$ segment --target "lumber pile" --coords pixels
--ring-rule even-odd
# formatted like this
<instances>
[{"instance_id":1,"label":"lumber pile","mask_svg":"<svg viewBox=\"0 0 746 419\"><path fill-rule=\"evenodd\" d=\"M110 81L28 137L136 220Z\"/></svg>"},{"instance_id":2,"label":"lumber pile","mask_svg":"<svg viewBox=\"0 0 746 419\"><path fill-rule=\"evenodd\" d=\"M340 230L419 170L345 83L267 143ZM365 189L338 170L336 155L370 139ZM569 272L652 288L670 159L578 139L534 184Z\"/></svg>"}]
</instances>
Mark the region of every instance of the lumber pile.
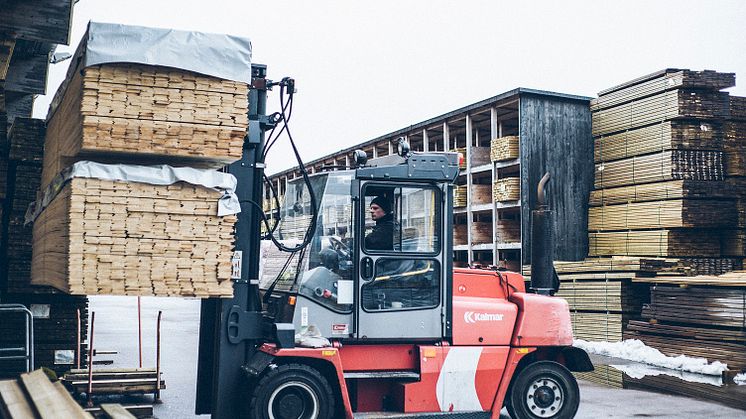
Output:
<instances>
[{"instance_id":1,"label":"lumber pile","mask_svg":"<svg viewBox=\"0 0 746 419\"><path fill-rule=\"evenodd\" d=\"M48 285L67 293L79 295L103 294L207 297L225 297L233 295L230 279L235 215L218 216L218 202L224 193L232 193L228 175L211 170L240 159L248 125L248 86L246 82L223 79L177 68L127 62L87 63L88 45L104 39L109 28L104 24L91 24L76 54L65 81L56 94L49 112L42 165L40 199L34 214L31 270L32 284ZM238 40L232 40L221 47L226 59L244 64L245 46ZM198 57L209 48L201 38L184 47L187 55ZM123 53L114 46L106 53L116 58ZM225 75L239 81L247 74ZM142 29L116 28L131 34ZM157 169L144 165L159 165Z\"/></svg>"},{"instance_id":2,"label":"lumber pile","mask_svg":"<svg viewBox=\"0 0 746 419\"><path fill-rule=\"evenodd\" d=\"M480 244L491 243L493 242L492 231L492 221L473 221L471 225L472 241L473 244Z\"/></svg>"},{"instance_id":3,"label":"lumber pile","mask_svg":"<svg viewBox=\"0 0 746 419\"><path fill-rule=\"evenodd\" d=\"M498 202L513 201L520 200L520 177L507 177L505 178L495 180L493 186L493 201Z\"/></svg>"},{"instance_id":4,"label":"lumber pile","mask_svg":"<svg viewBox=\"0 0 746 419\"><path fill-rule=\"evenodd\" d=\"M744 394L743 386L727 385L718 385L688 381L680 378L662 375L658 376L649 375L641 378L624 377L624 388L639 389L678 394L690 397L714 401L738 409L746 410L746 398Z\"/></svg>"},{"instance_id":5,"label":"lumber pile","mask_svg":"<svg viewBox=\"0 0 746 419\"><path fill-rule=\"evenodd\" d=\"M30 292L30 271L32 251L32 231L30 226L24 225L24 216L28 207L36 198L36 194L40 184L42 170L41 166L44 139L46 128L43 120L17 117L10 128L6 148L0 148L0 165L4 171L0 175L3 193L2 212L8 216L0 219L0 236L6 244L0 251L0 257L6 261L0 274L0 288L10 292ZM50 290L39 289L34 292L42 292Z\"/></svg>"},{"instance_id":6,"label":"lumber pile","mask_svg":"<svg viewBox=\"0 0 746 419\"><path fill-rule=\"evenodd\" d=\"M4 294L2 303L16 303L25 305L34 315L34 362L36 367L46 367L60 374L68 370L75 363L77 346L77 310L80 310L81 319L81 341L85 341L87 334L87 311L88 301L86 297L82 297L59 294ZM5 313L0 324L0 347L19 347L23 341L25 330L25 317L19 313ZM25 371L25 362L4 362L0 376L8 376ZM85 359L85 352L80 359Z\"/></svg>"},{"instance_id":7,"label":"lumber pile","mask_svg":"<svg viewBox=\"0 0 746 419\"><path fill-rule=\"evenodd\" d=\"M34 256L32 267L33 284L49 285L71 294L88 295L94 294L182 296L229 296L233 293L230 278L234 216L217 217L219 192L183 182L167 186L96 179L72 178L33 224Z\"/></svg>"},{"instance_id":8,"label":"lumber pile","mask_svg":"<svg viewBox=\"0 0 746 419\"><path fill-rule=\"evenodd\" d=\"M468 189L466 185L456 185L453 190L454 192L454 205L453 203L454 208L459 208L467 206L467 191Z\"/></svg>"},{"instance_id":9,"label":"lumber pile","mask_svg":"<svg viewBox=\"0 0 746 419\"><path fill-rule=\"evenodd\" d=\"M42 419L65 418L75 419L88 418L93 419L92 415L84 411L59 381L53 383L40 369L32 372L23 374L16 380L10 380L0 381L0 414L3 418L14 419L25 419L38 418Z\"/></svg>"},{"instance_id":10,"label":"lumber pile","mask_svg":"<svg viewBox=\"0 0 746 419\"><path fill-rule=\"evenodd\" d=\"M681 199L675 200L655 201L593 207L589 208L589 230L598 231L680 228L684 227L701 228L733 227L737 220L737 214L734 200L711 200Z\"/></svg>"},{"instance_id":11,"label":"lumber pile","mask_svg":"<svg viewBox=\"0 0 746 419\"><path fill-rule=\"evenodd\" d=\"M521 242L521 228L520 221L516 220L511 220L503 219L497 221L495 224L495 230L496 242L501 243L516 243Z\"/></svg>"},{"instance_id":12,"label":"lumber pile","mask_svg":"<svg viewBox=\"0 0 746 419\"><path fill-rule=\"evenodd\" d=\"M718 181L724 180L725 172L723 158L723 153L719 151L681 150L671 150L655 154L637 156L615 161L601 163L596 166L596 175L594 185L596 189L655 182L674 180Z\"/></svg>"},{"instance_id":13,"label":"lumber pile","mask_svg":"<svg viewBox=\"0 0 746 419\"><path fill-rule=\"evenodd\" d=\"M589 232L589 256L610 256L614 255L676 257L721 257L721 233L717 230L679 229L681 230L665 229L661 230L622 231L606 232Z\"/></svg>"},{"instance_id":14,"label":"lumber pile","mask_svg":"<svg viewBox=\"0 0 746 419\"><path fill-rule=\"evenodd\" d=\"M491 149L488 147L471 147L470 151L471 155L471 167L482 166L490 163L490 157Z\"/></svg>"},{"instance_id":15,"label":"lumber pile","mask_svg":"<svg viewBox=\"0 0 746 419\"><path fill-rule=\"evenodd\" d=\"M470 189L471 195L471 204L474 205L488 204L492 203L492 186L488 184L472 184Z\"/></svg>"},{"instance_id":16,"label":"lumber pile","mask_svg":"<svg viewBox=\"0 0 746 419\"><path fill-rule=\"evenodd\" d=\"M156 368L117 368L115 369L94 369L92 376L92 387L91 394L96 395L125 394L150 394L166 388L163 378L158 379ZM60 379L74 394L88 393L89 374L87 369L72 369Z\"/></svg>"},{"instance_id":17,"label":"lumber pile","mask_svg":"<svg viewBox=\"0 0 746 419\"><path fill-rule=\"evenodd\" d=\"M127 63L111 63L76 69L57 94L58 107L49 117L49 128L44 159L45 175L42 183L45 187L60 171L73 162L83 159L114 158L119 162L136 162L141 165L146 159L155 157L159 163L220 167L239 159L248 124L248 84L220 79L178 69Z\"/></svg>"},{"instance_id":18,"label":"lumber pile","mask_svg":"<svg viewBox=\"0 0 746 419\"><path fill-rule=\"evenodd\" d=\"M491 140L490 155L491 160L495 162L516 159L519 157L519 136L505 136L503 137L495 138Z\"/></svg>"}]
</instances>

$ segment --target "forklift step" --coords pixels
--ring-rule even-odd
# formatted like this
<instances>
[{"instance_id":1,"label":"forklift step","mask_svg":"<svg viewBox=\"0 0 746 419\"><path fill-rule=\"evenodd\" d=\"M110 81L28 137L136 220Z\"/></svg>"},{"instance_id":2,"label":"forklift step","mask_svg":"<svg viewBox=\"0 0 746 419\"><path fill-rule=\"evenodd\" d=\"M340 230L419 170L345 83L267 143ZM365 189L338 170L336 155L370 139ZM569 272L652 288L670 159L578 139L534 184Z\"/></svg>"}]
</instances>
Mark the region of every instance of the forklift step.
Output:
<instances>
[{"instance_id":1,"label":"forklift step","mask_svg":"<svg viewBox=\"0 0 746 419\"><path fill-rule=\"evenodd\" d=\"M365 372L344 372L344 379L393 379L417 381L420 379L420 374L412 371L369 371Z\"/></svg>"},{"instance_id":2,"label":"forklift step","mask_svg":"<svg viewBox=\"0 0 746 419\"><path fill-rule=\"evenodd\" d=\"M385 412L374 412L354 413L353 417L356 419L413 419L411 418L420 419L486 419L491 416L491 412L476 411L472 412L441 412L419 413Z\"/></svg>"}]
</instances>

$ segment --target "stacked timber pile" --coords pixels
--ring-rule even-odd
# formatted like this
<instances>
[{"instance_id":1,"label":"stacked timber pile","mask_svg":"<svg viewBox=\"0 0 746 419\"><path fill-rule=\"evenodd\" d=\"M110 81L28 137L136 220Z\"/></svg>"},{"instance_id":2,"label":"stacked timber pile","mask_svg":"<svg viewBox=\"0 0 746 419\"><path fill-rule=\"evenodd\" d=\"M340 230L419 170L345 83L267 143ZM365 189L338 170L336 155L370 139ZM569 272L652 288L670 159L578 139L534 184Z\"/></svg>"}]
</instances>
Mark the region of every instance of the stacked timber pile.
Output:
<instances>
[{"instance_id":1,"label":"stacked timber pile","mask_svg":"<svg viewBox=\"0 0 746 419\"><path fill-rule=\"evenodd\" d=\"M520 177L507 177L505 178L495 180L493 187L493 198L495 202L515 201L520 199Z\"/></svg>"},{"instance_id":2,"label":"stacked timber pile","mask_svg":"<svg viewBox=\"0 0 746 419\"><path fill-rule=\"evenodd\" d=\"M735 74L710 71L696 71L669 69L603 91L591 104L596 166L595 190L590 198L589 221L590 256L628 255L632 256L703 257L744 256L722 250L723 231L735 228L737 221L736 198L724 185L726 173L723 150L725 136L723 126L730 113L729 94L719 91L735 84Z\"/></svg>"},{"instance_id":3,"label":"stacked timber pile","mask_svg":"<svg viewBox=\"0 0 746 419\"><path fill-rule=\"evenodd\" d=\"M86 339L87 333L87 311L88 301L86 297L81 297L58 294L5 294L3 298L3 303L15 303L22 304L30 310L34 317L34 363L36 367L46 367L60 374L68 370L75 364L77 357L77 338L78 324L77 311L80 310L80 338L83 343ZM20 347L24 339L26 317L18 313L5 313L0 324L0 347ZM1 375L6 376L24 371L25 363L21 362L3 362ZM80 358L85 360L85 352Z\"/></svg>"},{"instance_id":4,"label":"stacked timber pile","mask_svg":"<svg viewBox=\"0 0 746 419\"><path fill-rule=\"evenodd\" d=\"M154 368L120 368L116 369L93 369L91 380L91 394L95 395L128 394L155 394L166 387L161 373L160 381L158 375L159 371ZM75 394L88 393L89 375L87 369L72 369L61 378L61 382Z\"/></svg>"},{"instance_id":5,"label":"stacked timber pile","mask_svg":"<svg viewBox=\"0 0 746 419\"><path fill-rule=\"evenodd\" d=\"M491 140L491 151L490 156L492 161L495 162L515 159L519 157L519 136L506 136L497 138Z\"/></svg>"},{"instance_id":6,"label":"stacked timber pile","mask_svg":"<svg viewBox=\"0 0 746 419\"><path fill-rule=\"evenodd\" d=\"M75 419L88 418L93 419L92 415L84 411L59 381L52 383L42 370L37 370L30 373L23 374L16 380L0 381L0 415L4 418L12 419L49 418L66 418Z\"/></svg>"},{"instance_id":7,"label":"stacked timber pile","mask_svg":"<svg viewBox=\"0 0 746 419\"><path fill-rule=\"evenodd\" d=\"M65 80L53 100L48 117L40 197L34 213L32 282L75 294L96 294L221 297L233 294L230 279L235 215L218 216L237 212L235 205L229 210L218 200L233 193L235 178L208 168L217 168L240 158L248 124L248 85L247 40L204 34L196 38L191 34L147 28L91 23ZM178 43L187 35L195 42L184 46L185 68L178 62L161 63L150 45L140 45L143 31L163 39L163 44ZM206 69L197 59L219 53L223 60L247 71ZM221 77L198 73L195 69L220 72ZM159 164L154 168L142 164Z\"/></svg>"},{"instance_id":8,"label":"stacked timber pile","mask_svg":"<svg viewBox=\"0 0 746 419\"><path fill-rule=\"evenodd\" d=\"M453 190L454 192L454 205L453 203L454 208L466 207L467 203L467 191L468 189L466 185L456 185Z\"/></svg>"},{"instance_id":9,"label":"stacked timber pile","mask_svg":"<svg viewBox=\"0 0 746 419\"><path fill-rule=\"evenodd\" d=\"M7 292L28 292L30 283L30 270L32 251L32 241L31 226L24 226L24 216L28 207L36 198L36 194L40 184L42 170L41 165L45 132L45 124L43 120L17 117L9 129L7 147L0 158L6 171L3 182L4 199L2 213L7 216L1 219L0 232L3 244L0 255L6 262L0 275L0 283Z\"/></svg>"}]
</instances>

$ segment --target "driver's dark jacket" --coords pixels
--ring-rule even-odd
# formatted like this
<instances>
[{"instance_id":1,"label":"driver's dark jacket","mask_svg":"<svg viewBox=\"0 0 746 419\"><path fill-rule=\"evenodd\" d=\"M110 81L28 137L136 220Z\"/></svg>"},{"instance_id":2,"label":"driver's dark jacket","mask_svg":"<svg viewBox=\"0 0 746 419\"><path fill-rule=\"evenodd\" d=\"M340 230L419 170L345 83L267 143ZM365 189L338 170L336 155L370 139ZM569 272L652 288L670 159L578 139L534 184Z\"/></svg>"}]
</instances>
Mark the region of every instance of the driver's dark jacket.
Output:
<instances>
[{"instance_id":1,"label":"driver's dark jacket","mask_svg":"<svg viewBox=\"0 0 746 419\"><path fill-rule=\"evenodd\" d=\"M385 216L376 221L376 224L373 229L365 238L365 248L369 250L393 250L394 223L392 214L386 214Z\"/></svg>"}]
</instances>

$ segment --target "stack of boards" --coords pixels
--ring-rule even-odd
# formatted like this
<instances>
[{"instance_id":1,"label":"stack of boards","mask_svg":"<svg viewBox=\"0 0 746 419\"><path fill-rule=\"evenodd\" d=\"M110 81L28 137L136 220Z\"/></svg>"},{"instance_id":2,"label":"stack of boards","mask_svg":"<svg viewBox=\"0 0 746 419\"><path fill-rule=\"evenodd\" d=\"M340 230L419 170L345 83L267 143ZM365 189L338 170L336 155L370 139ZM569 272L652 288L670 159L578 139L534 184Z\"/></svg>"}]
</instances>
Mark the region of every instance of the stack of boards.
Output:
<instances>
[{"instance_id":1,"label":"stack of boards","mask_svg":"<svg viewBox=\"0 0 746 419\"><path fill-rule=\"evenodd\" d=\"M220 297L233 295L230 277L234 216L217 217L217 204L220 193L203 187L182 183L165 186L109 180L72 178L33 223L34 244L32 278L34 284L49 285L72 294L94 294ZM217 168L240 158L247 128L248 84L210 77L183 70L134 64L103 64L72 70L55 98L56 105L49 117L42 171L42 189L49 185L60 171L76 161L90 160L102 163L163 164L201 168Z\"/></svg>"},{"instance_id":2,"label":"stack of boards","mask_svg":"<svg viewBox=\"0 0 746 419\"><path fill-rule=\"evenodd\" d=\"M735 74L729 73L667 69L606 90L591 102L596 170L595 189L590 196L589 225L589 256L628 255L633 256L688 257L742 257L744 248L739 224L738 207L742 196L737 190L726 186L727 177L742 171L735 153L726 150L726 143L733 151L745 143L742 127L731 118L731 108L738 117L743 98L733 98L720 90L735 86Z\"/></svg>"},{"instance_id":3,"label":"stack of boards","mask_svg":"<svg viewBox=\"0 0 746 419\"><path fill-rule=\"evenodd\" d=\"M519 136L505 136L503 137L495 138L491 140L491 149L490 156L492 161L496 162L517 159L519 156Z\"/></svg>"},{"instance_id":4,"label":"stack of boards","mask_svg":"<svg viewBox=\"0 0 746 419\"><path fill-rule=\"evenodd\" d=\"M520 177L506 177L494 181L493 188L493 198L495 202L517 201L520 200Z\"/></svg>"}]
</instances>

